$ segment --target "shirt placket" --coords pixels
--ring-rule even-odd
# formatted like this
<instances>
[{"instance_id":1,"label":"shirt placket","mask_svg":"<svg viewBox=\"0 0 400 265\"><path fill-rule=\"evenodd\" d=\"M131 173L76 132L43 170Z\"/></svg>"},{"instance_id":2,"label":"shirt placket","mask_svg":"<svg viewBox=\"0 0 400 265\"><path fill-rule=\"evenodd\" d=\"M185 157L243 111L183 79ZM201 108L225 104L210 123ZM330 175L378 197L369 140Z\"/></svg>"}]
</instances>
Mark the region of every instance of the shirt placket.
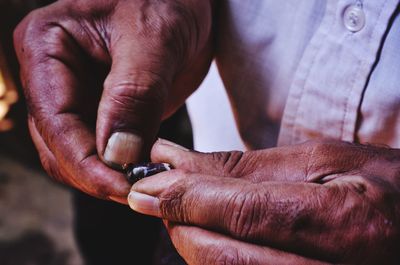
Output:
<instances>
[{"instance_id":1,"label":"shirt placket","mask_svg":"<svg viewBox=\"0 0 400 265\"><path fill-rule=\"evenodd\" d=\"M363 93L375 64L391 18L399 3L399 0L385 0L381 1L373 0L365 1L353 0L328 0L324 17L319 28L314 35L305 51L295 74L289 93L282 121L278 145L288 145L302 142L309 139L326 138L340 139L346 141L354 141L358 113Z\"/></svg>"}]
</instances>

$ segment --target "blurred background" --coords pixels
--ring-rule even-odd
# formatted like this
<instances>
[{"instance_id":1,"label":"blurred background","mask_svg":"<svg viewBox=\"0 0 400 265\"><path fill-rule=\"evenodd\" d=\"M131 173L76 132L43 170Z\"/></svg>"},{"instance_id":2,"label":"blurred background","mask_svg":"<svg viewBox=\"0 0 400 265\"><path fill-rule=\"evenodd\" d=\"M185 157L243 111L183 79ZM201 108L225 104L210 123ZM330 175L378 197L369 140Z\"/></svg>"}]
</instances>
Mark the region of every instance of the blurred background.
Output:
<instances>
[{"instance_id":1,"label":"blurred background","mask_svg":"<svg viewBox=\"0 0 400 265\"><path fill-rule=\"evenodd\" d=\"M0 0L0 264L78 264L83 264L81 256L77 248L73 233L73 222L72 198L71 194L66 188L56 184L50 180L42 170L36 152L30 139L26 121L26 111L25 102L22 96L18 75L18 64L15 57L12 40L13 30L20 20L31 10L51 2L43 0Z\"/></svg>"}]
</instances>

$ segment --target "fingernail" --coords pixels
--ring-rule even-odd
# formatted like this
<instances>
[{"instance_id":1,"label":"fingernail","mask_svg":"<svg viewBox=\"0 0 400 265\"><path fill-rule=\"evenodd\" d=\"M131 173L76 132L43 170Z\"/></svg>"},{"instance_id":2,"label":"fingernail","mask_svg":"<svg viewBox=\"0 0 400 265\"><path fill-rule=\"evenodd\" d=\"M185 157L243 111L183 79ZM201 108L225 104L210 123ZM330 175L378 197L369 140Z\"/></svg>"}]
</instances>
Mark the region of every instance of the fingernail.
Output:
<instances>
[{"instance_id":1,"label":"fingernail","mask_svg":"<svg viewBox=\"0 0 400 265\"><path fill-rule=\"evenodd\" d=\"M118 132L113 134L109 139L107 145L104 155L104 159L107 163L121 165L128 163L133 163L138 162L143 143L142 139L135 134L122 132Z\"/></svg>"},{"instance_id":2,"label":"fingernail","mask_svg":"<svg viewBox=\"0 0 400 265\"><path fill-rule=\"evenodd\" d=\"M160 138L159 137L158 142L159 144L168 146L173 147L174 147L183 151L190 151L190 150L182 146L168 140L167 140Z\"/></svg>"},{"instance_id":3,"label":"fingernail","mask_svg":"<svg viewBox=\"0 0 400 265\"><path fill-rule=\"evenodd\" d=\"M128 202L131 209L140 213L153 216L160 217L161 217L160 211L159 208L159 199L148 195L132 191L128 196Z\"/></svg>"}]
</instances>

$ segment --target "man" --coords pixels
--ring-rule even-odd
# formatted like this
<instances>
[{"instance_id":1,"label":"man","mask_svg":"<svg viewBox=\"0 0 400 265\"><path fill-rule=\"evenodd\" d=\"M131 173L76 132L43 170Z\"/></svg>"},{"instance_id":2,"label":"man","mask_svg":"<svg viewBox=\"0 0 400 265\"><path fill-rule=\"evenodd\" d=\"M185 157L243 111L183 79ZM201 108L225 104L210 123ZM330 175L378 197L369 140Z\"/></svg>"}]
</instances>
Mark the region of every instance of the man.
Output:
<instances>
[{"instance_id":1,"label":"man","mask_svg":"<svg viewBox=\"0 0 400 265\"><path fill-rule=\"evenodd\" d=\"M164 219L173 243L188 264L322 264L326 262L365 264L398 264L400 259L397 249L399 241L399 164L399 68L399 0L268 1L145 1L69 1L65 0L31 14L19 27L15 34L16 49L22 66L22 76L30 111L29 121L31 133L47 171L57 179L96 197L125 203L129 187L121 174L111 169L124 163L141 161L151 149L151 159L155 162L170 162L176 169L141 181L132 187L128 202L134 210ZM152 145L160 121L174 112L197 87L206 73L214 55L228 92L241 136L249 149L262 149L257 151L203 154L189 151L172 143L161 140ZM107 77L102 90L102 77ZM381 147L367 143L391 146Z\"/></svg>"}]
</instances>

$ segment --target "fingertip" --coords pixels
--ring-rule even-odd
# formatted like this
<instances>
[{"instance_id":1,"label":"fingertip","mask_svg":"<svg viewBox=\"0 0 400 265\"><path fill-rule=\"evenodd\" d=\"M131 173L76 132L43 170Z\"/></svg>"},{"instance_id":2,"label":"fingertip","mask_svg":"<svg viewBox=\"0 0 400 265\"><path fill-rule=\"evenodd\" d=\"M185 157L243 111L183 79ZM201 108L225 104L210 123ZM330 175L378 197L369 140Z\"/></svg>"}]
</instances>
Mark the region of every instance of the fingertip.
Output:
<instances>
[{"instance_id":1,"label":"fingertip","mask_svg":"<svg viewBox=\"0 0 400 265\"><path fill-rule=\"evenodd\" d=\"M187 173L181 170L174 170L162 172L152 176L144 178L138 181L131 186L130 192L136 192L158 197L159 196L180 181L187 178Z\"/></svg>"},{"instance_id":2,"label":"fingertip","mask_svg":"<svg viewBox=\"0 0 400 265\"><path fill-rule=\"evenodd\" d=\"M169 146L167 147L175 148L182 151L186 151L186 152L190 151L189 149L178 144L168 140L162 138L158 138L157 142L156 143L160 145Z\"/></svg>"},{"instance_id":3,"label":"fingertip","mask_svg":"<svg viewBox=\"0 0 400 265\"><path fill-rule=\"evenodd\" d=\"M152 148L151 153L151 160L158 163L161 162L165 162L170 164L175 167L176 167L178 162L183 158L189 154L190 150L184 147L170 141L163 139L159 138L155 143Z\"/></svg>"},{"instance_id":4,"label":"fingertip","mask_svg":"<svg viewBox=\"0 0 400 265\"><path fill-rule=\"evenodd\" d=\"M160 208L160 202L158 198L146 194L140 193L133 191L131 191L128 196L128 202L131 209L135 211L140 213L157 217L161 217Z\"/></svg>"}]
</instances>

